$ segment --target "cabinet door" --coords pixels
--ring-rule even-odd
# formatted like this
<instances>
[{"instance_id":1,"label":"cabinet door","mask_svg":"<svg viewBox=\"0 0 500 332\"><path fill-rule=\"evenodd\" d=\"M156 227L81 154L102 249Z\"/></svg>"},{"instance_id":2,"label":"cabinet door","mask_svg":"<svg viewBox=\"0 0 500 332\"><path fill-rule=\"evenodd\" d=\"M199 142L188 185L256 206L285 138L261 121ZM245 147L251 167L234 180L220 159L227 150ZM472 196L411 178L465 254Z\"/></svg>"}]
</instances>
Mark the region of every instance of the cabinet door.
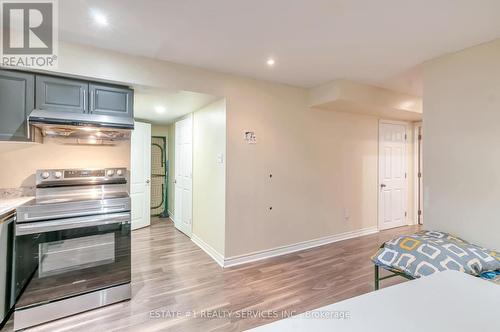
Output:
<instances>
[{"instance_id":1,"label":"cabinet door","mask_svg":"<svg viewBox=\"0 0 500 332\"><path fill-rule=\"evenodd\" d=\"M123 87L110 86L91 83L89 87L90 89L90 112L96 114L120 116L133 118L133 90Z\"/></svg>"},{"instance_id":2,"label":"cabinet door","mask_svg":"<svg viewBox=\"0 0 500 332\"><path fill-rule=\"evenodd\" d=\"M34 108L34 75L20 72L0 70L0 140L4 140L25 141L29 140L27 118L29 114Z\"/></svg>"},{"instance_id":3,"label":"cabinet door","mask_svg":"<svg viewBox=\"0 0 500 332\"><path fill-rule=\"evenodd\" d=\"M79 113L85 113L88 109L88 83L83 81L45 76L40 76L36 75L36 105L37 109L60 111Z\"/></svg>"}]
</instances>

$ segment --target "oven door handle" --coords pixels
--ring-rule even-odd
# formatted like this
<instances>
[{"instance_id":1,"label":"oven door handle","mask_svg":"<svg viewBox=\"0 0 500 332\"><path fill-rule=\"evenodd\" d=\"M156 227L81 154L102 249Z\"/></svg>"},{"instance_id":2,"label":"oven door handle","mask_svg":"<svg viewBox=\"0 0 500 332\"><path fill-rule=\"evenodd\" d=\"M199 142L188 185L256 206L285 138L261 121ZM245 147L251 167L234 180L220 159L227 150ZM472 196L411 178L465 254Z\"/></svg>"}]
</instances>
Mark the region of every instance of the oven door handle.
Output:
<instances>
[{"instance_id":1,"label":"oven door handle","mask_svg":"<svg viewBox=\"0 0 500 332\"><path fill-rule=\"evenodd\" d=\"M130 212L118 213L88 216L54 220L29 223L16 224L16 236L42 233L78 228L115 224L130 224L131 218Z\"/></svg>"}]
</instances>

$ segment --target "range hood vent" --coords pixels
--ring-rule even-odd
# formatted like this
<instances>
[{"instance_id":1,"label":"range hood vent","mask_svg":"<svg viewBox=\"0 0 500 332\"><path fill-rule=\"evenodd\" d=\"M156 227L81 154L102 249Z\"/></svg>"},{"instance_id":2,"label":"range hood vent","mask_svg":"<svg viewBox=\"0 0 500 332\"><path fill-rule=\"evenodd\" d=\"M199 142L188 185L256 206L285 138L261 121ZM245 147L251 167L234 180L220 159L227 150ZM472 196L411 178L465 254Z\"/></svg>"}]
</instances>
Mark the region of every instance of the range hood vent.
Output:
<instances>
[{"instance_id":1,"label":"range hood vent","mask_svg":"<svg viewBox=\"0 0 500 332\"><path fill-rule=\"evenodd\" d=\"M43 136L50 137L58 137L73 138L95 144L94 142L105 142L127 140L130 138L131 130L135 127L132 118L84 113L75 113L56 111L33 110L28 119L29 124L34 127L39 128Z\"/></svg>"},{"instance_id":2,"label":"range hood vent","mask_svg":"<svg viewBox=\"0 0 500 332\"><path fill-rule=\"evenodd\" d=\"M56 125L37 123L32 123L33 126L40 129L42 136L46 137L67 138L74 138L86 143L93 144L103 141L115 141L128 140L132 131L124 129L119 129L100 127L82 126L60 125Z\"/></svg>"}]
</instances>

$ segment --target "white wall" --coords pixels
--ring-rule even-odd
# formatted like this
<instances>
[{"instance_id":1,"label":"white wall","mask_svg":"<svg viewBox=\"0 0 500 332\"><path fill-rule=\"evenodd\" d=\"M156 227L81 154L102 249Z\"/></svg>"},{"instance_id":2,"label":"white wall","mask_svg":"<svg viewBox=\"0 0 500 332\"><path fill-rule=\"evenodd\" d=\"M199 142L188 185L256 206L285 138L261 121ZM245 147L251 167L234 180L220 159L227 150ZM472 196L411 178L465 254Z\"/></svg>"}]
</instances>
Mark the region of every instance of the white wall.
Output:
<instances>
[{"instance_id":1,"label":"white wall","mask_svg":"<svg viewBox=\"0 0 500 332\"><path fill-rule=\"evenodd\" d=\"M221 99L193 113L193 233L223 256L225 251L225 226L226 174L226 107L225 100ZM218 155L222 155L222 161L218 160Z\"/></svg>"},{"instance_id":2,"label":"white wall","mask_svg":"<svg viewBox=\"0 0 500 332\"><path fill-rule=\"evenodd\" d=\"M228 193L228 218L226 244L231 256L281 246L349 231L377 226L377 183L378 119L371 116L306 108L297 101L300 95L293 98L283 98L274 102L282 104L271 111L266 107L255 107L251 114L229 114L228 124L238 126L242 129L230 134L229 143L241 147L235 156L229 155L228 168L238 172L230 180L231 189ZM255 129L258 142L255 146L243 142L242 128ZM344 209L348 210L349 220L344 220Z\"/></svg>"},{"instance_id":3,"label":"white wall","mask_svg":"<svg viewBox=\"0 0 500 332\"><path fill-rule=\"evenodd\" d=\"M43 144L27 143L0 143L0 188L34 187L35 183L35 173L37 169L64 168L79 168L130 167L130 146L129 142L117 142L116 146L84 145L70 145L57 143L56 139L45 138Z\"/></svg>"},{"instance_id":4,"label":"white wall","mask_svg":"<svg viewBox=\"0 0 500 332\"><path fill-rule=\"evenodd\" d=\"M169 125L164 125L152 124L151 127L151 135L153 136L157 136L164 137L168 138L168 135Z\"/></svg>"},{"instance_id":5,"label":"white wall","mask_svg":"<svg viewBox=\"0 0 500 332\"><path fill-rule=\"evenodd\" d=\"M424 66L424 178L424 222L426 228L450 232L472 242L494 249L500 249L500 39L493 42L468 49L430 61Z\"/></svg>"}]
</instances>

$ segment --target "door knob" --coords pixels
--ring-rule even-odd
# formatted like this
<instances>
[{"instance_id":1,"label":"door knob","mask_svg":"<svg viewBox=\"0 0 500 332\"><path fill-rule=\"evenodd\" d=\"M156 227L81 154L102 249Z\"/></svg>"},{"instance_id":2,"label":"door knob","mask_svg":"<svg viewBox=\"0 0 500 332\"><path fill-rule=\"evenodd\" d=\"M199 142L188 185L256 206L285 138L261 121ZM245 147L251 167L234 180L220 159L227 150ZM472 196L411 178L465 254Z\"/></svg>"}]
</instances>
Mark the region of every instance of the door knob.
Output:
<instances>
[{"instance_id":1,"label":"door knob","mask_svg":"<svg viewBox=\"0 0 500 332\"><path fill-rule=\"evenodd\" d=\"M384 184L380 184L381 189L382 188L386 187L386 185Z\"/></svg>"},{"instance_id":2,"label":"door knob","mask_svg":"<svg viewBox=\"0 0 500 332\"><path fill-rule=\"evenodd\" d=\"M150 182L149 178L148 180L147 178L146 183L149 184Z\"/></svg>"}]
</instances>

